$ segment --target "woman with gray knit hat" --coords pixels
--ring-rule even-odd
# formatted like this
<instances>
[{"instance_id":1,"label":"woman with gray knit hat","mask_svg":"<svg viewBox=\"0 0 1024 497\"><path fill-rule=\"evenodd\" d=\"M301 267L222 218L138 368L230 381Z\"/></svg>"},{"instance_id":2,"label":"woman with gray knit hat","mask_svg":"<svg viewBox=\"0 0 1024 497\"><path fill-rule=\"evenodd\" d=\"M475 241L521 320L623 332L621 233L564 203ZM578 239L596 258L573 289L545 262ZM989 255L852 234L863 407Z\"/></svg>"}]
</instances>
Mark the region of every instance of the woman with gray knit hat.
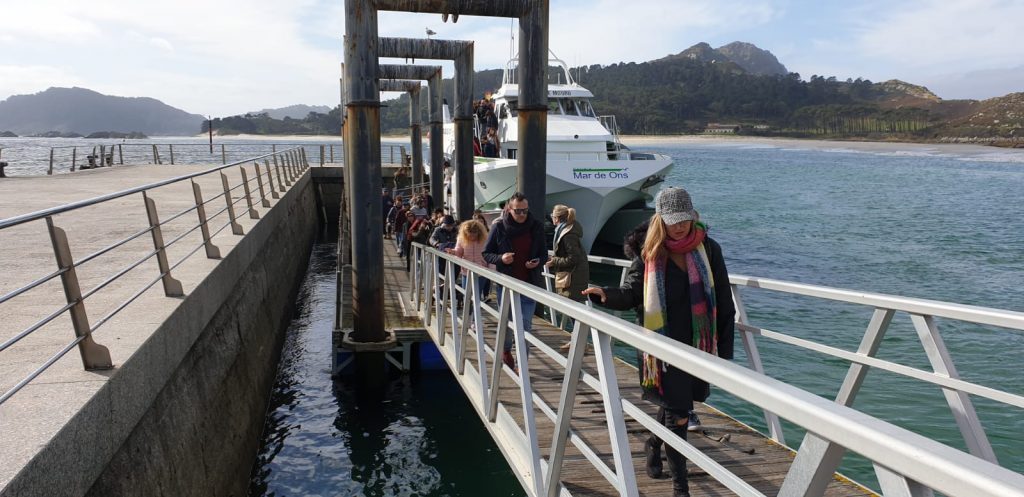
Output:
<instances>
[{"instance_id":1,"label":"woman with gray knit hat","mask_svg":"<svg viewBox=\"0 0 1024 497\"><path fill-rule=\"evenodd\" d=\"M682 188L668 187L661 191L656 200L656 213L651 217L641 249L634 257L625 283L619 287L589 288L581 293L611 309L636 309L644 328L723 358L732 359L735 310L731 294L729 279L720 246L707 235L707 226L700 222L688 192ZM708 383L686 372L667 365L649 354L639 353L640 375L645 398L659 406L657 420L681 438L686 439L689 414L695 400L702 401L707 397ZM668 445L666 451L675 497L689 496L685 458ZM654 479L662 477L661 441L652 435L645 447L647 474Z\"/></svg>"}]
</instances>

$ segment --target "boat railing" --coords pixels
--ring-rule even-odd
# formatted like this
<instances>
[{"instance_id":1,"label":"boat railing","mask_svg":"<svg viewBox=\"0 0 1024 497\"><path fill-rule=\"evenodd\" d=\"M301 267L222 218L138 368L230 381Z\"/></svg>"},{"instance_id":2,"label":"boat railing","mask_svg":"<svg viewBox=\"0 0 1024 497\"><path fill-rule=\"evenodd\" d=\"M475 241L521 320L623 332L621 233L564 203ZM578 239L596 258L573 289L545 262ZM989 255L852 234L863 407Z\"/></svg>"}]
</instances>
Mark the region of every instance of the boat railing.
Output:
<instances>
[{"instance_id":1,"label":"boat railing","mask_svg":"<svg viewBox=\"0 0 1024 497\"><path fill-rule=\"evenodd\" d=\"M778 495L820 495L847 449L872 462L883 495L931 495L933 490L949 496L1024 496L1024 475L997 464L968 396L977 395L1014 407L1024 406L1024 397L958 379L934 320L941 317L1020 330L1024 329L1024 313L838 289L735 275L730 281L738 310L737 327L749 363L749 369L690 347L593 308L428 247L414 243L413 286L409 298L473 405L495 435L511 441L502 447L517 474L523 475L528 495L557 496L567 445L572 444L621 495L638 495L625 421L628 416L683 454L692 463L739 496L762 496L746 481L662 426L638 405L620 396L613 360L613 340L652 355L764 410L773 438L784 444L778 418L790 421L808 433ZM739 288L768 290L868 306L875 309L858 352L849 352L750 324ZM942 389L971 452L965 452L849 407L870 367L900 374ZM851 363L836 402L765 375L754 339L758 335ZM879 342L895 312L909 313L935 371L926 371L877 358ZM590 446L569 425L576 394L584 387L600 394L606 417L613 465L607 464L600 454L609 449ZM571 318L574 330L567 358L530 333L524 332L520 296L532 299L555 315ZM558 405L549 405L532 388L527 357L536 353L565 369ZM503 365L500 355L507 335L513 335L519 372ZM482 277L499 285L497 306L486 304L480 292ZM508 377L521 392L514 405L502 402L497 393ZM582 370L588 337L593 340L598 374ZM537 415L545 416L556 426L552 435L537 436ZM628 269L628 261L592 257L590 262ZM521 426L510 413L523 413ZM462 270L464 284L452 278ZM469 355L468 341L475 343L475 353ZM485 340L485 331L494 333L494 340ZM541 447L540 440L550 440L550 447Z\"/></svg>"},{"instance_id":2,"label":"boat railing","mask_svg":"<svg viewBox=\"0 0 1024 497\"><path fill-rule=\"evenodd\" d=\"M571 151L559 152L548 151L546 155L549 161L587 162L604 161L622 161L655 160L666 157L658 154L642 152L637 152L626 149L609 151Z\"/></svg>"},{"instance_id":3,"label":"boat railing","mask_svg":"<svg viewBox=\"0 0 1024 497\"><path fill-rule=\"evenodd\" d=\"M614 145L616 150L619 150L623 149L620 137L621 133L617 123L616 117L613 115L603 115L598 117L599 121L604 128L612 135Z\"/></svg>"},{"instance_id":4,"label":"boat railing","mask_svg":"<svg viewBox=\"0 0 1024 497\"><path fill-rule=\"evenodd\" d=\"M28 364L32 371L20 378L10 372L3 382L0 406L77 347L85 370L113 369L113 361L107 348L97 342L97 332L158 283L162 283L165 298L179 298L185 295L181 284L171 273L202 249L208 259L220 259L220 251L213 239L228 227L234 235L244 235L243 227L237 221L236 210L252 219L259 219L258 207L271 208L271 199L277 199L300 180L309 163L303 147L290 147L282 150L125 190L5 219L0 219L0 237L33 240L48 244L54 260L56 269L45 273L28 282L13 282L14 275L6 275L0 285L0 307L19 306L17 313L0 310L0 315L19 317L12 322L33 323L19 330L7 329L13 320L6 320L0 336L0 357L22 350L26 355L45 357L40 364ZM116 217L128 226L128 220L141 220L143 227L115 241L99 239L76 226L78 216L85 209L101 209L93 212ZM156 196L189 206L161 219ZM63 289L65 304L46 310L47 296L59 291L57 285ZM141 199L139 210L133 213L125 209L124 199ZM199 180L207 186L215 185L221 192L205 198ZM26 344L23 340L43 331L45 337ZM55 351L41 350L39 344L54 342ZM72 241L61 225L80 235ZM40 264L46 264L47 254L40 252L29 256L40 256ZM99 282L89 289L80 284L80 274L83 282ZM66 331L73 331L73 340L63 341ZM81 258L74 255L82 250L94 250ZM108 270L107 265L122 264L116 271ZM209 215L215 202L223 206ZM107 313L95 320L97 309ZM38 233L45 222L46 235ZM185 254L172 262L171 255ZM180 195L188 196L186 201L178 200Z\"/></svg>"}]
</instances>

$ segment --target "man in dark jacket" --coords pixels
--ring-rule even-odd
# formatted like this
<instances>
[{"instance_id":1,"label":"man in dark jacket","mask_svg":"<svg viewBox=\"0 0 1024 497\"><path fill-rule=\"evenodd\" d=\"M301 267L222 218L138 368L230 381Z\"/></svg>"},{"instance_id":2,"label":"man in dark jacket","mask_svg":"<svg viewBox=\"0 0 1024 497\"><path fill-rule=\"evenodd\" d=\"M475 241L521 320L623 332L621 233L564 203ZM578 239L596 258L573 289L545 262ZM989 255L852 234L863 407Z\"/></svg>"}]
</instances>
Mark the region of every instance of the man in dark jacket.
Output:
<instances>
[{"instance_id":1,"label":"man in dark jacket","mask_svg":"<svg viewBox=\"0 0 1024 497\"><path fill-rule=\"evenodd\" d=\"M516 192L511 196L499 221L493 225L482 253L483 258L500 272L539 287L542 283L542 267L548 258L542 222L538 221L529 211L528 201L522 193ZM520 302L522 311L524 331L532 331L532 317L536 308L536 301L525 296L520 296ZM512 334L507 334L504 346L503 361L511 367L516 368L511 354L512 342ZM499 285L497 289L499 297L503 294Z\"/></svg>"}]
</instances>

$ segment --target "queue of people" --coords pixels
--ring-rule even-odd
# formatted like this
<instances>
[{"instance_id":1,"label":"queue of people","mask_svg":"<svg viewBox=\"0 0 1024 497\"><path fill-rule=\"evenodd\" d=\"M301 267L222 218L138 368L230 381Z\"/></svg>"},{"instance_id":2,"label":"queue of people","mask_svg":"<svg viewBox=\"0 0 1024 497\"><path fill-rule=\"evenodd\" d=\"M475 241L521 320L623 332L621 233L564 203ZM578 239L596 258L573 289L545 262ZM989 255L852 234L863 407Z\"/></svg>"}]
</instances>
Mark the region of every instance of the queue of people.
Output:
<instances>
[{"instance_id":1,"label":"queue of people","mask_svg":"<svg viewBox=\"0 0 1024 497\"><path fill-rule=\"evenodd\" d=\"M406 216L406 223L396 222L396 241L402 232L407 256L410 241L428 242L434 247L532 285L543 287L542 269L546 267L554 276L554 290L560 295L580 303L588 299L610 309L635 310L638 323L650 331L725 359L733 359L735 309L722 249L709 235L686 190L668 186L657 195L655 215L632 231L624 241L624 252L632 261L626 278L620 286L590 286L589 262L582 243L583 231L573 208L559 204L549 214L554 231L550 258L547 249L543 222L534 215L525 196L517 192L504 203L500 216L489 225L480 211L461 224L441 210L432 220L426 217L425 198L414 198L411 203L419 206L419 210L400 197L392 199L395 220ZM711 391L708 382L666 364L648 353L638 353L639 376L644 398L658 405L657 421L684 440L688 431L700 430L700 422L693 410L694 403L706 401ZM674 497L690 496L685 458L670 446L664 446L670 476L665 475L661 455L664 443L652 434L645 444L646 472L652 478L672 478ZM531 331L536 301L520 294L524 331ZM518 372L513 350L513 335L508 333L502 351L502 362ZM483 298L490 299L490 280L481 277L477 282ZM502 295L501 285L494 285L500 308Z\"/></svg>"}]
</instances>

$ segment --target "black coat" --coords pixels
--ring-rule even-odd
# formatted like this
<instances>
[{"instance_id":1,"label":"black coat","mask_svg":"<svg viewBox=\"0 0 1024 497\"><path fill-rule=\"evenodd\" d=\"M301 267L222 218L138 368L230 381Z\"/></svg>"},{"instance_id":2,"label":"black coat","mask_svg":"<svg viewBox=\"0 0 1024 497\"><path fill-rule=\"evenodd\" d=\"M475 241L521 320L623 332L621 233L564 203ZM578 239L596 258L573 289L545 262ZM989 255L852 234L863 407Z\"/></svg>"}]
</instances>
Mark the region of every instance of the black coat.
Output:
<instances>
[{"instance_id":1,"label":"black coat","mask_svg":"<svg viewBox=\"0 0 1024 497\"><path fill-rule=\"evenodd\" d=\"M708 236L704 242L715 283L717 312L718 356L727 359L732 359L734 354L734 336L735 308L732 298L728 275L720 246ZM666 263L666 278L667 336L692 346L691 312L689 302L689 284L686 270L670 260ZM692 409L692 401L704 401L710 392L706 382L674 367L669 367L662 377L663 395L656 391L645 389L644 398L670 409L683 411ZM636 310L638 320L643 320L643 277L645 264L636 251L625 282L621 287L605 287L606 301L603 306L619 310Z\"/></svg>"},{"instance_id":2,"label":"black coat","mask_svg":"<svg viewBox=\"0 0 1024 497\"><path fill-rule=\"evenodd\" d=\"M499 272L511 276L513 267L511 264L506 264L500 259L504 253L513 252L512 240L505 224L505 217L510 215L506 213L492 225L482 253L483 258L489 263L494 265ZM537 286L543 286L542 271L544 264L548 259L543 224L530 214L525 222L532 237L530 252L526 260L539 259L539 265L530 271L530 283Z\"/></svg>"}]
</instances>

